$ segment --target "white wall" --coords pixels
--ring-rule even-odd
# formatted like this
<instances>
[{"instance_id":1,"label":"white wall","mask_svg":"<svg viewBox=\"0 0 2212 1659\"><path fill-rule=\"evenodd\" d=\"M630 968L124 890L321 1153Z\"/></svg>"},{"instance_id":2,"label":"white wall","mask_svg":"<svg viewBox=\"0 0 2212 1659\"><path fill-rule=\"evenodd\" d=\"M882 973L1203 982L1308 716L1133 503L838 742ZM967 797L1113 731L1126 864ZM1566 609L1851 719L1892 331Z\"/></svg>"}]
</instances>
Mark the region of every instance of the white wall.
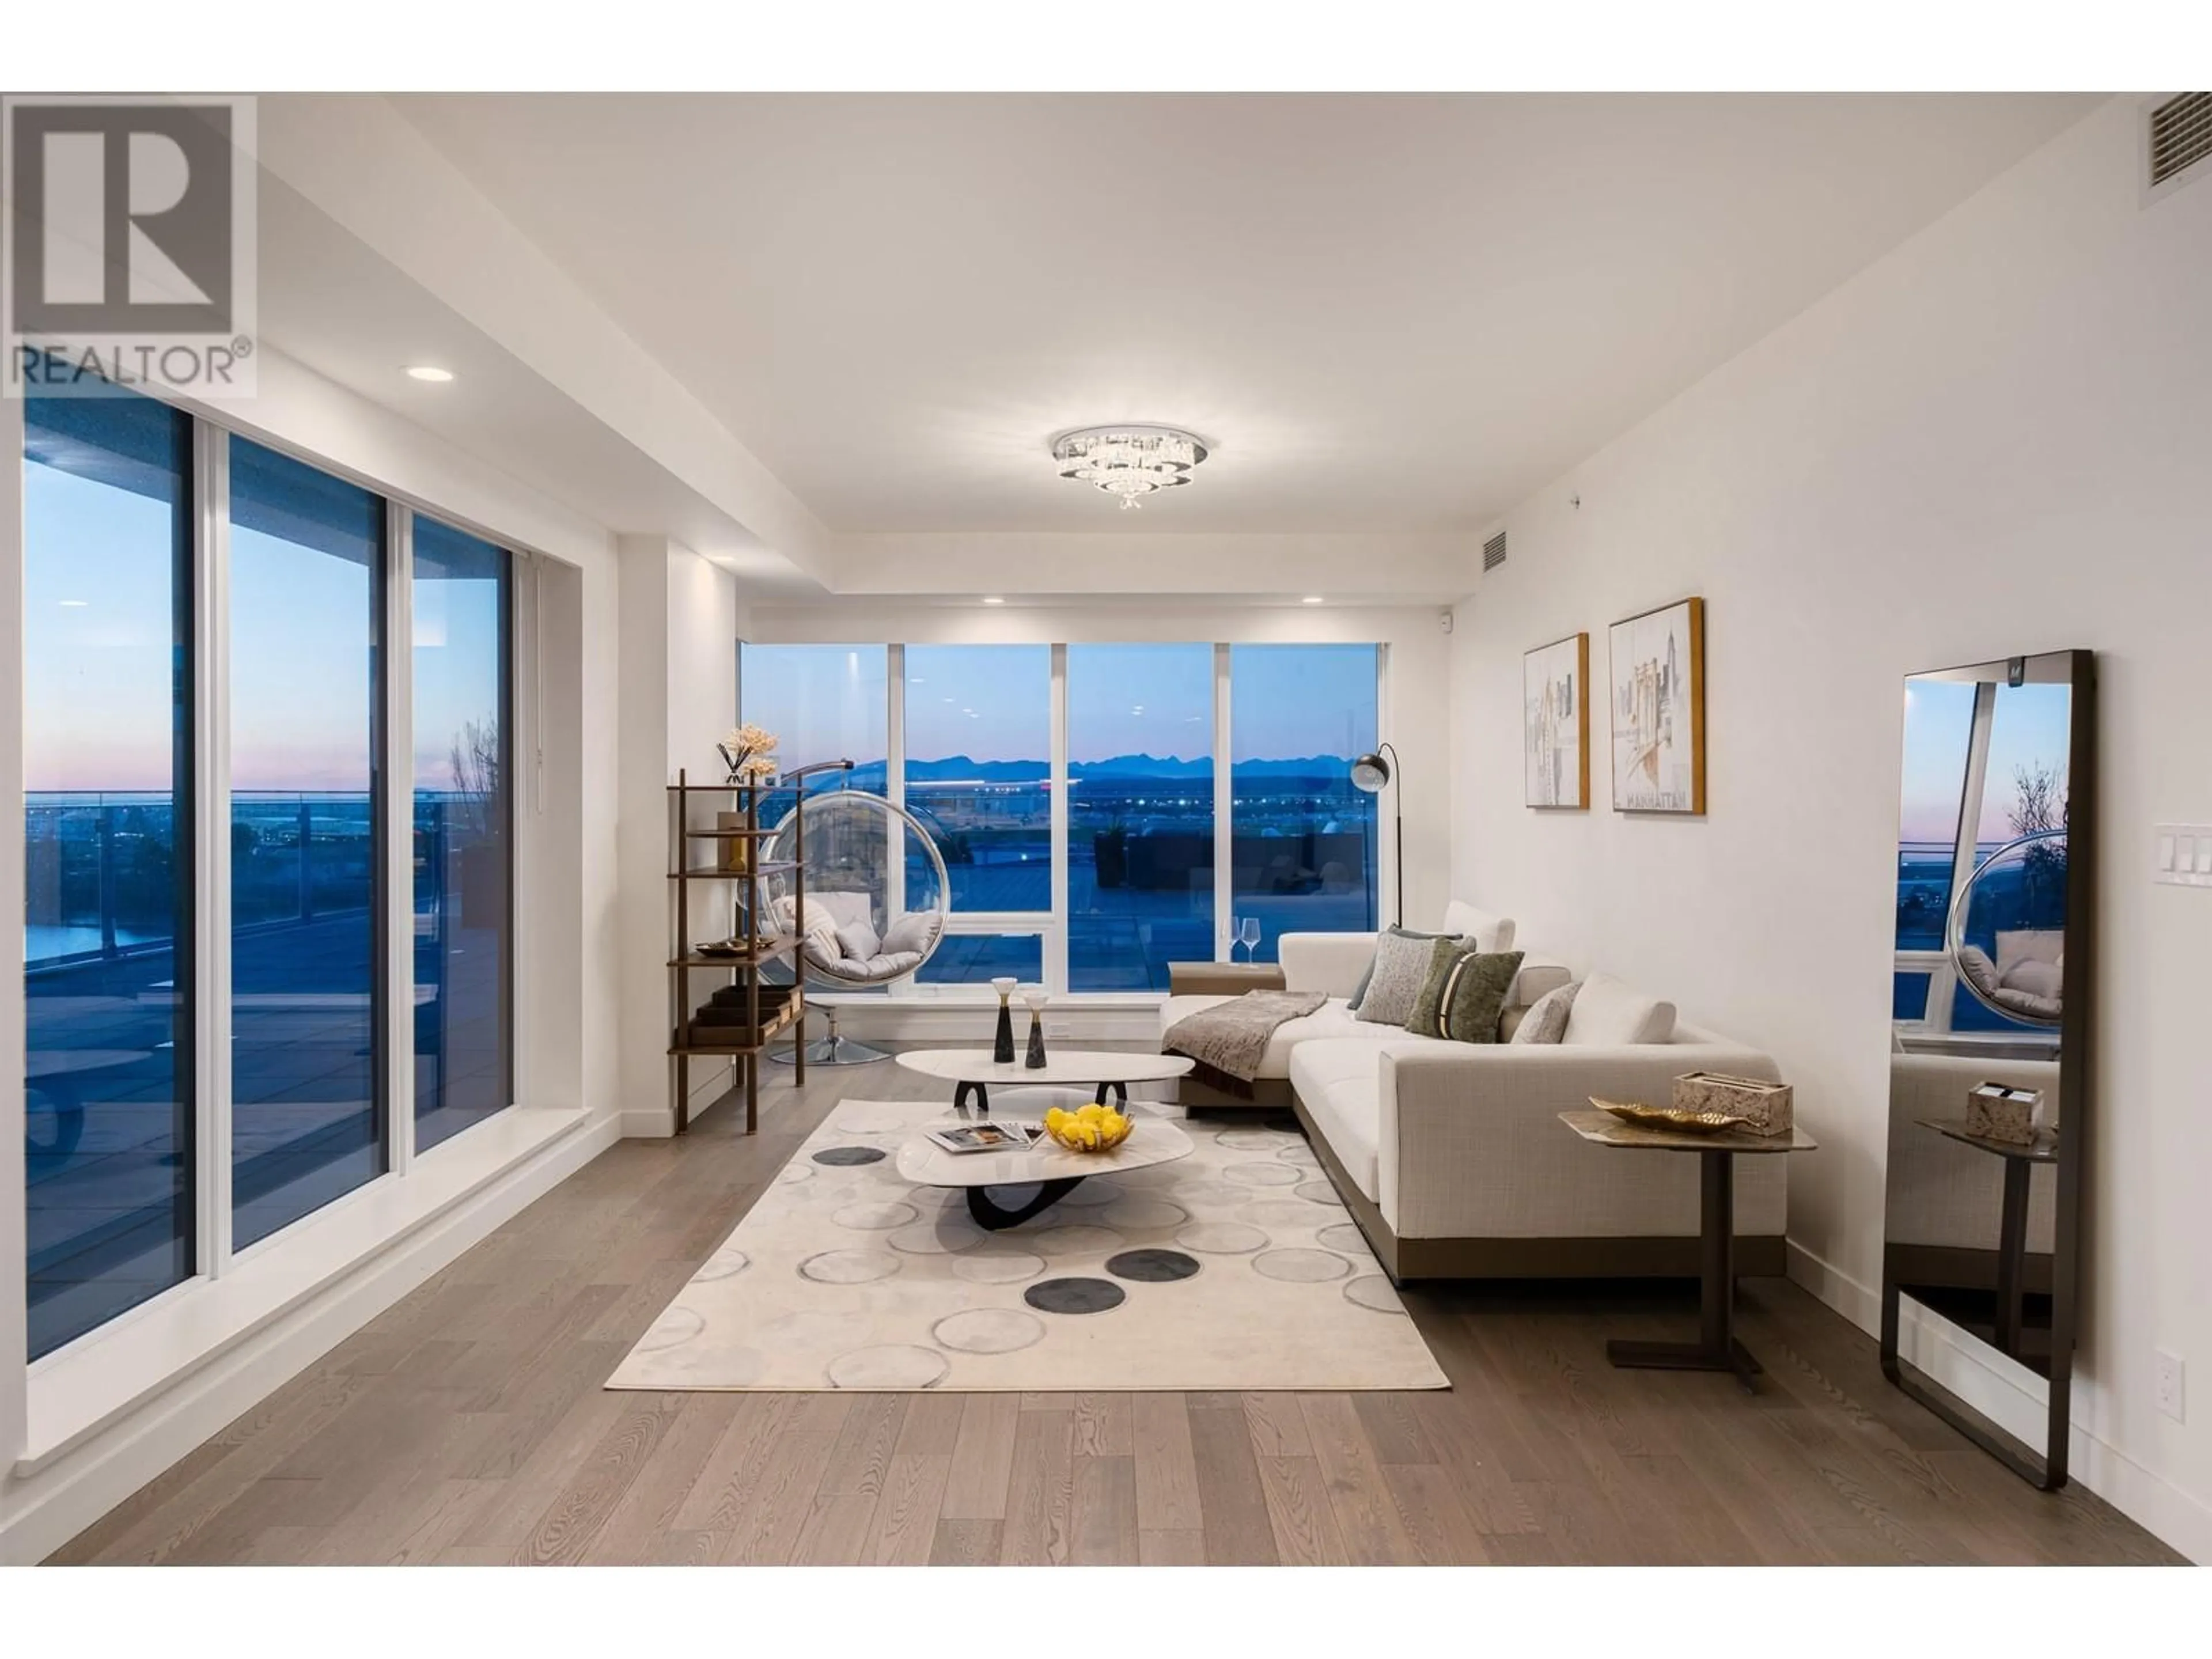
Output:
<instances>
[{"instance_id":1,"label":"white wall","mask_svg":"<svg viewBox=\"0 0 2212 1659\"><path fill-rule=\"evenodd\" d=\"M669 805L666 787L684 769L692 783L717 781L723 773L714 745L736 721L736 642L749 617L732 574L666 537L638 535L619 538L622 597L621 817L623 1061L620 1090L626 1133L649 1136L672 1134L668 1039ZM690 1096L694 1112L714 1102L731 1085L730 1065L702 1060L691 1066ZM699 939L727 932L726 895L704 884L696 894L691 923ZM693 822L711 826L713 803L695 804ZM695 866L709 860L696 843L689 850Z\"/></svg>"},{"instance_id":2,"label":"white wall","mask_svg":"<svg viewBox=\"0 0 2212 1659\"><path fill-rule=\"evenodd\" d=\"M1773 1050L1823 1148L1792 1168L1793 1271L1868 1325L1879 1282L1902 677L1917 669L2072 646L2101 653L2103 857L2094 1139L2086 1190L2086 1315L2075 1403L2076 1475L2197 1559L2212 1559L2212 1382L2200 1379L2186 1427L2154 1409L2153 1349L2170 1349L2212 1379L2212 1235L2203 1218L2212 1139L2202 1011L2212 998L2212 894L2149 884L2150 825L2212 820L2212 753L2197 726L2212 589L2212 177L2143 204L2137 101L2121 98L1508 515L1511 559L1462 606L1450 665L1458 772L1454 885L1521 919L1527 943L1663 989L1689 1017ZM1520 805L1520 653L1531 646L1587 629L1600 697L1607 623L1688 593L1707 599L1709 812L1704 821L1627 820L1611 812L1601 735L1589 814L1538 814Z\"/></svg>"},{"instance_id":3,"label":"white wall","mask_svg":"<svg viewBox=\"0 0 2212 1659\"><path fill-rule=\"evenodd\" d=\"M1387 702L1382 712L1381 737L1393 743L1404 763L1407 921L1415 927L1439 918L1449 896L1450 738L1448 694L1451 659L1437 608L1420 606L1299 606L1212 605L1123 601L1069 606L920 605L858 601L801 607L756 606L746 637L760 642L903 643L1097 642L1383 643L1389 647ZM1394 900L1387 873L1381 901L1386 916ZM1357 584L1357 568L1339 572L1340 587ZM1394 798L1382 801L1387 833Z\"/></svg>"},{"instance_id":4,"label":"white wall","mask_svg":"<svg viewBox=\"0 0 2212 1659\"><path fill-rule=\"evenodd\" d=\"M58 1372L25 1380L23 1291L25 1239L22 1066L0 1065L0 1562L34 1560L49 1552L594 1155L615 1139L617 958L608 945L615 905L616 562L609 532L265 348L254 400L208 410L211 417L534 554L536 605L525 613L523 641L538 641L537 659L518 652L522 728L546 756L543 787L534 790L526 754L519 770L524 857L518 918L518 1109L453 1139L397 1182L378 1182L301 1224L299 1242L216 1285L196 1280L167 1296L197 1298L177 1321L154 1317L164 1298L102 1329L86 1361L128 1407L54 1447L31 1432L71 1412L44 1406ZM0 422L0 732L7 797L0 802L0 896L22 914L21 404L9 401ZM276 1264L300 1289L211 1351L194 1334L228 1329L238 1317L237 1293L263 1264ZM21 980L6 993L0 1052L21 1054ZM70 1349L41 1365L86 1358ZM175 1365L138 1364L173 1352Z\"/></svg>"}]
</instances>

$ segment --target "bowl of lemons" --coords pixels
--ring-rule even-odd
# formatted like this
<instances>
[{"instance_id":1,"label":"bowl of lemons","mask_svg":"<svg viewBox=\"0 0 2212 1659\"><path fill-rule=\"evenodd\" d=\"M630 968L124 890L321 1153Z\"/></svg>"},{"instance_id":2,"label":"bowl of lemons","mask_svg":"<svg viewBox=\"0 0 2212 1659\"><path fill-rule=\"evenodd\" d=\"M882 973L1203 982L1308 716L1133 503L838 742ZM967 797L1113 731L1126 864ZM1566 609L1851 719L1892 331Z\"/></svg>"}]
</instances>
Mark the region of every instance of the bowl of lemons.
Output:
<instances>
[{"instance_id":1,"label":"bowl of lemons","mask_svg":"<svg viewBox=\"0 0 2212 1659\"><path fill-rule=\"evenodd\" d=\"M1073 1111L1056 1107L1047 1112L1042 1123L1047 1133L1056 1143L1072 1152L1092 1153L1110 1152L1127 1139L1133 1127L1133 1118L1103 1104L1089 1104Z\"/></svg>"}]
</instances>

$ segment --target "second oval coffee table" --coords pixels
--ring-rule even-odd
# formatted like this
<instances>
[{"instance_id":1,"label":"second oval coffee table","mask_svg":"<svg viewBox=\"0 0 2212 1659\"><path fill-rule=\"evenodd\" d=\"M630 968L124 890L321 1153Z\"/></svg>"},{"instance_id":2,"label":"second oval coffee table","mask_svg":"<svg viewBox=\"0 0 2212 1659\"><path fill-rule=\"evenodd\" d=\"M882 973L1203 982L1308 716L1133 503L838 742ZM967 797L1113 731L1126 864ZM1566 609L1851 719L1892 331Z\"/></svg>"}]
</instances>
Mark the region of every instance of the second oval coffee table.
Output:
<instances>
[{"instance_id":1,"label":"second oval coffee table","mask_svg":"<svg viewBox=\"0 0 2212 1659\"><path fill-rule=\"evenodd\" d=\"M1062 1049L1050 1052L1045 1066L1032 1069L1019 1060L1005 1063L994 1062L987 1048L901 1051L894 1057L901 1067L954 1084L954 1108L964 1111L972 1096L980 1112L989 1114L989 1088L1095 1086L1095 1101L1105 1103L1109 1089L1126 1104L1131 1083L1170 1081L1187 1075L1194 1063L1187 1058L1158 1054Z\"/></svg>"},{"instance_id":2,"label":"second oval coffee table","mask_svg":"<svg viewBox=\"0 0 2212 1659\"><path fill-rule=\"evenodd\" d=\"M969 1212L980 1227L995 1231L1016 1225L1050 1206L1087 1178L1156 1165L1189 1156L1194 1144L1177 1123L1149 1115L1139 1119L1129 1138L1109 1152L1073 1153L1048 1139L1025 1149L958 1153L948 1152L928 1139L926 1130L908 1139L898 1150L895 1166L901 1177L915 1184L964 1189ZM1018 1204L1002 1205L992 1194L993 1189L1034 1187L1035 1195Z\"/></svg>"}]
</instances>

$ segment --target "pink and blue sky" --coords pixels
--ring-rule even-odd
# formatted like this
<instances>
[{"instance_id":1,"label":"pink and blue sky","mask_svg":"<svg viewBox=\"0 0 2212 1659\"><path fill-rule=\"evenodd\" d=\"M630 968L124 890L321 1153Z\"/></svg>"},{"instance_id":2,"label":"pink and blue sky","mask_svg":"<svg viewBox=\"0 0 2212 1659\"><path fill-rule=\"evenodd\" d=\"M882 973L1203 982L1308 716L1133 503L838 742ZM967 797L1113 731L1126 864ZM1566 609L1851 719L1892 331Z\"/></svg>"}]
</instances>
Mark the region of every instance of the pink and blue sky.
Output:
<instances>
[{"instance_id":1,"label":"pink and blue sky","mask_svg":"<svg viewBox=\"0 0 2212 1659\"><path fill-rule=\"evenodd\" d=\"M1916 680L1906 687L1900 840L1951 845L1957 834L1971 733L1975 685L1966 682ZM2015 776L2020 769L2051 768L2065 776L2069 746L2070 689L2063 685L2031 684L1997 688L1981 818L1973 836L1978 844L2010 840L2014 834L2010 816L2016 798Z\"/></svg>"},{"instance_id":2,"label":"pink and blue sky","mask_svg":"<svg viewBox=\"0 0 2212 1659\"><path fill-rule=\"evenodd\" d=\"M173 635L169 505L110 484L35 464L26 467L25 683L27 700L25 781L27 790L167 791L171 786ZM369 573L366 566L238 526L232 535L231 694L232 787L242 791L360 791L368 784ZM418 580L413 659L417 784L434 790L449 787L451 745L465 722L497 715L497 583L489 580Z\"/></svg>"},{"instance_id":3,"label":"pink and blue sky","mask_svg":"<svg viewBox=\"0 0 2212 1659\"><path fill-rule=\"evenodd\" d=\"M1067 674L1070 760L1078 764L1136 754L1192 760L1212 754L1213 653L1211 644L1071 644ZM1050 647L1045 645L907 647L907 754L921 761L963 755L980 762L1036 761L1042 768L1050 754ZM1287 646L1238 646L1232 650L1232 760L1356 755L1376 744L1376 647L1367 645ZM825 758L882 759L886 745L885 653L880 646L752 647L744 681L745 715L782 738L778 758L787 769Z\"/></svg>"}]
</instances>

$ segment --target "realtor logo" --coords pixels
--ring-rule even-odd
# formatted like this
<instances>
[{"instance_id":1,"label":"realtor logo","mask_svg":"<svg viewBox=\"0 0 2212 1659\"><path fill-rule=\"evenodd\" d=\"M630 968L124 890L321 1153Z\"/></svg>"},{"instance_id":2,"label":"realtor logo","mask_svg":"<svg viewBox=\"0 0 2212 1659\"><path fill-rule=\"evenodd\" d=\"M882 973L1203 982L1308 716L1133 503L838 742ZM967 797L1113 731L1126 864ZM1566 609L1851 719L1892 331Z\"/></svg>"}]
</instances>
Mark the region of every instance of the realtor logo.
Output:
<instances>
[{"instance_id":1,"label":"realtor logo","mask_svg":"<svg viewBox=\"0 0 2212 1659\"><path fill-rule=\"evenodd\" d=\"M115 385L215 399L252 395L255 279L255 108L252 97L111 97L19 95L0 100L0 169L9 200L4 259L0 259L0 316L7 332L7 392L100 392Z\"/></svg>"}]
</instances>

